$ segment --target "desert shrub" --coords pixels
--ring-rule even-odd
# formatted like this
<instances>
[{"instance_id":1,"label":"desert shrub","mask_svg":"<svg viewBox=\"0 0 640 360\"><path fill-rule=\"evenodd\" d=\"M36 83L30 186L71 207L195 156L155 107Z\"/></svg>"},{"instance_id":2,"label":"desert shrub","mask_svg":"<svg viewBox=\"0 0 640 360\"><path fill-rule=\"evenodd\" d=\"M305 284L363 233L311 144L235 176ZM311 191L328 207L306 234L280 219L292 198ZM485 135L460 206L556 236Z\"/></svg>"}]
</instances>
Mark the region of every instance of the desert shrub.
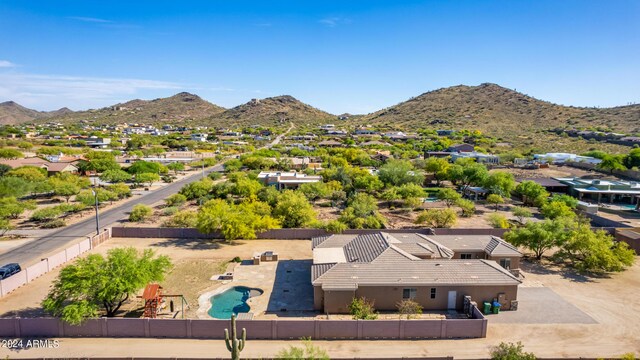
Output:
<instances>
[{"instance_id":1,"label":"desert shrub","mask_svg":"<svg viewBox=\"0 0 640 360\"><path fill-rule=\"evenodd\" d=\"M171 216L175 214L179 211L179 208L174 206L170 206L172 207L167 207L162 210L163 216Z\"/></svg>"},{"instance_id":2,"label":"desert shrub","mask_svg":"<svg viewBox=\"0 0 640 360\"><path fill-rule=\"evenodd\" d=\"M339 234L345 231L348 227L346 224L338 220L331 220L323 225L323 228L330 233Z\"/></svg>"},{"instance_id":3,"label":"desert shrub","mask_svg":"<svg viewBox=\"0 0 640 360\"><path fill-rule=\"evenodd\" d=\"M501 214L493 213L488 216L487 220L490 225L495 228L506 229L510 228L510 224L505 216Z\"/></svg>"},{"instance_id":4,"label":"desert shrub","mask_svg":"<svg viewBox=\"0 0 640 360\"><path fill-rule=\"evenodd\" d=\"M491 350L491 360L535 360L536 358L533 353L528 353L523 351L523 345L519 342L515 344L502 342L497 346L493 347Z\"/></svg>"},{"instance_id":5,"label":"desert shrub","mask_svg":"<svg viewBox=\"0 0 640 360\"><path fill-rule=\"evenodd\" d=\"M447 208L445 209L432 209L426 210L419 214L415 222L418 224L424 224L431 227L436 228L449 228L455 225L457 218L456 212L452 209Z\"/></svg>"},{"instance_id":6,"label":"desert shrub","mask_svg":"<svg viewBox=\"0 0 640 360\"><path fill-rule=\"evenodd\" d=\"M149 217L150 217L153 211L151 207L148 206L143 204L138 204L133 207L129 217L129 221L134 222L140 222L145 220Z\"/></svg>"},{"instance_id":7,"label":"desert shrub","mask_svg":"<svg viewBox=\"0 0 640 360\"><path fill-rule=\"evenodd\" d=\"M242 261L240 257L237 256L235 257L230 261L236 263L241 263Z\"/></svg>"},{"instance_id":8,"label":"desert shrub","mask_svg":"<svg viewBox=\"0 0 640 360\"><path fill-rule=\"evenodd\" d=\"M353 298L353 299L349 306L349 311L352 316L354 320L374 320L378 318L378 314L375 310L374 306L374 302L363 297L359 298Z\"/></svg>"},{"instance_id":9,"label":"desert shrub","mask_svg":"<svg viewBox=\"0 0 640 360\"><path fill-rule=\"evenodd\" d=\"M187 199L185 195L178 193L172 195L165 199L165 202L167 206L174 207L178 207L186 203Z\"/></svg>"},{"instance_id":10,"label":"desert shrub","mask_svg":"<svg viewBox=\"0 0 640 360\"><path fill-rule=\"evenodd\" d=\"M464 217L470 217L474 215L476 210L475 204L473 201L466 199L459 199L456 203L457 206L461 209L463 218Z\"/></svg>"},{"instance_id":11,"label":"desert shrub","mask_svg":"<svg viewBox=\"0 0 640 360\"><path fill-rule=\"evenodd\" d=\"M58 218L59 219L54 219L46 222L40 225L40 227L46 229L57 228L66 226L66 222L62 219Z\"/></svg>"},{"instance_id":12,"label":"desert shrub","mask_svg":"<svg viewBox=\"0 0 640 360\"><path fill-rule=\"evenodd\" d=\"M39 209L33 212L29 220L41 222L42 221L52 220L62 215L63 211L56 207L47 207L45 208Z\"/></svg>"},{"instance_id":13,"label":"desert shrub","mask_svg":"<svg viewBox=\"0 0 640 360\"><path fill-rule=\"evenodd\" d=\"M197 226L197 212L186 210L181 211L177 211L170 219L166 220L163 224L164 227L183 228L193 228Z\"/></svg>"},{"instance_id":14,"label":"desert shrub","mask_svg":"<svg viewBox=\"0 0 640 360\"><path fill-rule=\"evenodd\" d=\"M408 320L414 317L419 314L422 314L423 310L422 306L416 302L410 299L405 299L397 303L397 308L401 318L405 315Z\"/></svg>"}]
</instances>

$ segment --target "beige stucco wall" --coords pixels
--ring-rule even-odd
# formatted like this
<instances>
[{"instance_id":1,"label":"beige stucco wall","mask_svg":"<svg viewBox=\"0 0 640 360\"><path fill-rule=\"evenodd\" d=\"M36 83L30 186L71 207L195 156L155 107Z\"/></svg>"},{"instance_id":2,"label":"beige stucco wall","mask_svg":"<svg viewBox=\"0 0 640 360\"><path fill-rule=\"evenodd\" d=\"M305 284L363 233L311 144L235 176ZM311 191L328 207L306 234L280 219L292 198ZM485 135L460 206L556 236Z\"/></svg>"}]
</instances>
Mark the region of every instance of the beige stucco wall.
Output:
<instances>
[{"instance_id":1,"label":"beige stucco wall","mask_svg":"<svg viewBox=\"0 0 640 360\"><path fill-rule=\"evenodd\" d=\"M436 286L436 299L430 299L431 286L427 287L403 286L360 286L355 293L355 297L364 297L375 301L375 309L383 311L395 311L397 303L402 300L403 288L417 288L417 294L414 300L420 304L424 310L446 310L448 305L448 297L449 291L456 291L456 307L459 311L463 306L463 298L468 295L481 306L483 301L491 301L501 293L505 294L502 304L502 310L509 310L511 300L517 300L517 286ZM349 304L354 296L353 292L329 292L325 291L324 294L315 293L319 306L322 300L317 297L324 297L323 311L329 313L347 313Z\"/></svg>"},{"instance_id":2,"label":"beige stucco wall","mask_svg":"<svg viewBox=\"0 0 640 360\"><path fill-rule=\"evenodd\" d=\"M490 257L487 259L492 260L500 264L500 259L507 258L511 259L511 265L510 269L519 269L520 261L520 257L509 257L493 256L495 257Z\"/></svg>"}]
</instances>

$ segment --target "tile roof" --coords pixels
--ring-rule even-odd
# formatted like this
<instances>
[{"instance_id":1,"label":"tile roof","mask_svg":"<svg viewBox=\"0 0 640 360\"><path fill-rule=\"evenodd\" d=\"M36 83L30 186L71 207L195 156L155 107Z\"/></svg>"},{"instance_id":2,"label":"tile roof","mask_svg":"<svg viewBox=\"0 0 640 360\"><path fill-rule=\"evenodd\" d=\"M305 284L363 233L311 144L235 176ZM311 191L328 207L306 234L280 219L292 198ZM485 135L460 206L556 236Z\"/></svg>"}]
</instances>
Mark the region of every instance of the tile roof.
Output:
<instances>
[{"instance_id":1,"label":"tile roof","mask_svg":"<svg viewBox=\"0 0 640 360\"><path fill-rule=\"evenodd\" d=\"M365 234L359 235L349 242L344 247L345 257L348 262L371 262L376 258L389 246L383 235L379 232L374 234Z\"/></svg>"},{"instance_id":2,"label":"tile roof","mask_svg":"<svg viewBox=\"0 0 640 360\"><path fill-rule=\"evenodd\" d=\"M311 269L312 277L312 282L319 278L321 276L325 273L335 265L337 264L333 263L329 263L327 264L313 264Z\"/></svg>"},{"instance_id":3,"label":"tile roof","mask_svg":"<svg viewBox=\"0 0 640 360\"><path fill-rule=\"evenodd\" d=\"M517 285L522 282L493 261L483 260L446 260L442 261L434 260L398 261L398 257L384 255L380 260L372 263L339 263L330 268L330 271L325 271L322 276L313 280L313 285L336 289L341 288L347 289L362 286L369 286L380 285L384 286L395 285L415 286L446 285Z\"/></svg>"}]
</instances>

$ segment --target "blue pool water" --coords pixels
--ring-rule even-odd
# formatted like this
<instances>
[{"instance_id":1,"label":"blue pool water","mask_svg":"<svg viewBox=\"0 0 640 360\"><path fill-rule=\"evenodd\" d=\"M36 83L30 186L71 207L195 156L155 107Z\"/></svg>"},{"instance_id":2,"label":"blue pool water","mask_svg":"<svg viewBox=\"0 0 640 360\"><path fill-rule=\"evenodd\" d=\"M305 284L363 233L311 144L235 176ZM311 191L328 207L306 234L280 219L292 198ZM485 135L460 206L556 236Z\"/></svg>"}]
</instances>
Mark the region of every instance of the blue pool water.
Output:
<instances>
[{"instance_id":1,"label":"blue pool water","mask_svg":"<svg viewBox=\"0 0 640 360\"><path fill-rule=\"evenodd\" d=\"M219 319L230 319L232 315L236 315L239 313L248 313L251 307L247 304L248 298L262 295L262 290L239 286L236 287L230 288L219 294L212 296L210 300L212 305L208 313L211 317Z\"/></svg>"}]
</instances>

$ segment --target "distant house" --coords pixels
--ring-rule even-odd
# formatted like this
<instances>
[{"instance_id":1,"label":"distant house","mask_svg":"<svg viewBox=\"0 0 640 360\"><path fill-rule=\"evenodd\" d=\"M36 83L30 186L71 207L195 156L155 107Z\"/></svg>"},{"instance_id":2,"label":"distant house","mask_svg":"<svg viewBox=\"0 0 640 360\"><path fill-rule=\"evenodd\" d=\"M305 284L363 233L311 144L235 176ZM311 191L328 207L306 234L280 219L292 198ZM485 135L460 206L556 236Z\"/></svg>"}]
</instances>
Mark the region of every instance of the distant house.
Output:
<instances>
[{"instance_id":1,"label":"distant house","mask_svg":"<svg viewBox=\"0 0 640 360\"><path fill-rule=\"evenodd\" d=\"M620 203L634 205L636 209L640 208L640 185L636 182L617 180L591 179L580 178L552 178L569 187L568 193L580 200L594 202L599 204L603 202L616 203Z\"/></svg>"},{"instance_id":2,"label":"distant house","mask_svg":"<svg viewBox=\"0 0 640 360\"><path fill-rule=\"evenodd\" d=\"M258 180L263 182L266 186L275 186L278 190L291 189L296 189L302 184L318 182L322 180L322 176L312 176L301 173L295 172L260 172L258 175Z\"/></svg>"},{"instance_id":3,"label":"distant house","mask_svg":"<svg viewBox=\"0 0 640 360\"><path fill-rule=\"evenodd\" d=\"M372 129L363 128L359 128L355 130L354 134L359 135L374 135L378 133L378 132Z\"/></svg>"},{"instance_id":4,"label":"distant house","mask_svg":"<svg viewBox=\"0 0 640 360\"><path fill-rule=\"evenodd\" d=\"M203 133L197 133L195 134L191 134L190 137L191 140L201 142L206 142L208 137L208 135Z\"/></svg>"},{"instance_id":5,"label":"distant house","mask_svg":"<svg viewBox=\"0 0 640 360\"><path fill-rule=\"evenodd\" d=\"M443 236L412 233L380 233L353 235L341 234L312 238L313 260L311 279L314 290L314 308L325 313L349 313L348 307L353 298L365 297L375 302L376 310L397 311L397 302L410 299L417 302L426 310L460 310L463 306L463 297L468 296L478 303L497 299L504 311L517 304L518 285L522 282L509 270L518 268L522 254L514 247L500 238L489 236Z\"/></svg>"},{"instance_id":6,"label":"distant house","mask_svg":"<svg viewBox=\"0 0 640 360\"><path fill-rule=\"evenodd\" d=\"M326 140L319 142L317 145L321 147L340 147L344 145L342 143L335 140Z\"/></svg>"},{"instance_id":7,"label":"distant house","mask_svg":"<svg viewBox=\"0 0 640 360\"><path fill-rule=\"evenodd\" d=\"M7 160L0 161L0 163L10 166L12 168L16 168L24 166L32 166L46 169L49 176L62 172L67 172L76 173L78 170L76 163L83 159L72 157L66 157L59 155L48 156L52 160L35 157L21 159Z\"/></svg>"},{"instance_id":8,"label":"distant house","mask_svg":"<svg viewBox=\"0 0 640 360\"><path fill-rule=\"evenodd\" d=\"M111 139L109 138L102 138L93 136L88 138L85 142L86 146L93 148L107 148L111 143Z\"/></svg>"},{"instance_id":9,"label":"distant house","mask_svg":"<svg viewBox=\"0 0 640 360\"><path fill-rule=\"evenodd\" d=\"M451 156L451 152L445 151L427 151L424 153L424 157L427 158L433 157L438 158L446 158Z\"/></svg>"},{"instance_id":10,"label":"distant house","mask_svg":"<svg viewBox=\"0 0 640 360\"><path fill-rule=\"evenodd\" d=\"M542 162L556 163L575 162L582 162L592 164L599 164L602 160L596 158L569 153L548 153L544 154L534 154L534 160Z\"/></svg>"},{"instance_id":11,"label":"distant house","mask_svg":"<svg viewBox=\"0 0 640 360\"><path fill-rule=\"evenodd\" d=\"M450 146L447 150L449 152L472 152L476 149L473 145L465 143L461 143L463 144L458 144Z\"/></svg>"},{"instance_id":12,"label":"distant house","mask_svg":"<svg viewBox=\"0 0 640 360\"><path fill-rule=\"evenodd\" d=\"M406 141L408 140L417 138L417 135L413 134L406 134L403 132L388 132L383 134L382 135L382 136L389 139L389 140L396 141Z\"/></svg>"},{"instance_id":13,"label":"distant house","mask_svg":"<svg viewBox=\"0 0 640 360\"><path fill-rule=\"evenodd\" d=\"M376 154L372 155L371 158L371 159L382 163L386 163L388 160L393 158L390 151L377 151Z\"/></svg>"},{"instance_id":14,"label":"distant house","mask_svg":"<svg viewBox=\"0 0 640 360\"><path fill-rule=\"evenodd\" d=\"M440 136L447 136L451 135L456 131L452 130L436 130L437 135Z\"/></svg>"},{"instance_id":15,"label":"distant house","mask_svg":"<svg viewBox=\"0 0 640 360\"><path fill-rule=\"evenodd\" d=\"M479 163L492 164L499 164L500 161L498 156L490 154L479 153L474 151L472 152L465 152L451 153L451 161L454 162L461 158L470 158L474 160Z\"/></svg>"},{"instance_id":16,"label":"distant house","mask_svg":"<svg viewBox=\"0 0 640 360\"><path fill-rule=\"evenodd\" d=\"M391 146L391 145L385 142L380 141L376 140L372 140L370 141L364 142L358 145L363 146Z\"/></svg>"}]
</instances>

